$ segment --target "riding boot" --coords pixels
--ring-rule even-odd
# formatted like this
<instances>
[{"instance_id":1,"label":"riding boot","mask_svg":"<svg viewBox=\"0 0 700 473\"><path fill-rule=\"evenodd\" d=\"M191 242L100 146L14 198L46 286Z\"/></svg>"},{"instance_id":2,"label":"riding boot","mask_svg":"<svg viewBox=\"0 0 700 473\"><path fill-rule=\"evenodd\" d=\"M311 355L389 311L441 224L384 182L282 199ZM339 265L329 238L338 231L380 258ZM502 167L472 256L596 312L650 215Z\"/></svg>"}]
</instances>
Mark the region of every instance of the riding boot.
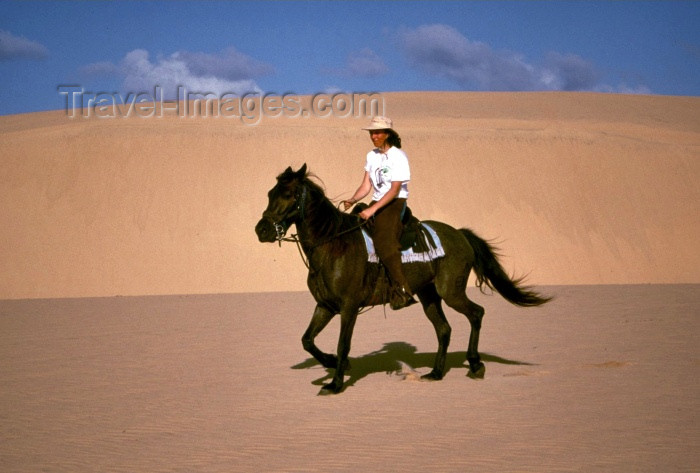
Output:
<instances>
[{"instance_id":1,"label":"riding boot","mask_svg":"<svg viewBox=\"0 0 700 473\"><path fill-rule=\"evenodd\" d=\"M403 273L401 263L401 258L399 254L388 256L382 261L387 270L392 281L392 285L390 297L390 307L395 310L407 307L417 302L414 298L409 285Z\"/></svg>"}]
</instances>

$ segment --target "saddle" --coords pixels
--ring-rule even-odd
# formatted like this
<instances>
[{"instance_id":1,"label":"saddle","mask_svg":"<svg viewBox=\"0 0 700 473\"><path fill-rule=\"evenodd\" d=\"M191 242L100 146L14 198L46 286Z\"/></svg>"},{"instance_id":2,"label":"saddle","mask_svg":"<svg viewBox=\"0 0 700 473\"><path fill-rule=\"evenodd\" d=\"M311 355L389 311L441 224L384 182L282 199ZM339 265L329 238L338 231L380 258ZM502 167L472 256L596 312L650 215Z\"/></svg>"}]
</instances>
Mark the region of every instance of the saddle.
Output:
<instances>
[{"instance_id":1,"label":"saddle","mask_svg":"<svg viewBox=\"0 0 700 473\"><path fill-rule=\"evenodd\" d=\"M420 238L421 233L420 222L413 214L411 210L407 205L402 216L401 224L403 225L400 239L401 251L405 251L411 248L415 248L420 242ZM368 207L368 204L364 203L359 203L351 209L351 214L358 214Z\"/></svg>"}]
</instances>

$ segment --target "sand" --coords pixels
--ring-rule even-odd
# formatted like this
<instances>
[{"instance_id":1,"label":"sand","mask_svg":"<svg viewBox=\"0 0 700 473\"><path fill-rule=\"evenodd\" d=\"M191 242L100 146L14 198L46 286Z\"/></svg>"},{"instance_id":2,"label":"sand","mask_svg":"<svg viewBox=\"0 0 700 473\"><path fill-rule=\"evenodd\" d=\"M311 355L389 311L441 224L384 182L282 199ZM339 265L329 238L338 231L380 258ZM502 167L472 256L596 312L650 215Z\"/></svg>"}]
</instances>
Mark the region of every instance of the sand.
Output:
<instances>
[{"instance_id":1,"label":"sand","mask_svg":"<svg viewBox=\"0 0 700 473\"><path fill-rule=\"evenodd\" d=\"M469 227L500 246L505 267L556 299L543 307L524 310L470 288L468 294L487 309L480 347L486 367L485 380L469 380L464 362L469 327L462 315L446 310L453 332L444 381L419 382L430 369L437 344L430 324L416 306L397 312L378 307L361 316L356 327L345 391L336 396L316 396L331 374L303 352L300 339L315 304L305 288L306 271L294 246L260 244L252 230L267 202L266 193L282 169L307 163L336 201L350 196L359 182L369 141L360 130L367 118L266 118L255 127L224 118L67 118L63 111L1 117L0 256L0 472L354 472L358 471L453 472L692 472L700 462L700 352L698 340L700 305L700 98L575 93L385 93L385 113L394 119L412 164L411 204L416 216ZM322 350L333 351L339 330L336 320L316 339Z\"/></svg>"},{"instance_id":2,"label":"sand","mask_svg":"<svg viewBox=\"0 0 700 473\"><path fill-rule=\"evenodd\" d=\"M356 472L360 471L445 472L692 472L700 461L700 347L699 341L700 285L606 286L554 286L541 288L558 299L538 309L516 309L497 296L469 295L487 308L481 341L487 376L482 381L466 378L465 358L469 324L458 313L447 312L453 331L445 380L423 383L416 378L430 371L437 343L430 323L415 306L399 312L375 308L358 319L345 392L335 396L316 396L329 374L303 351L300 340L314 305L308 292L9 301L0 302L0 401L0 468L4 472ZM333 350L339 327L335 320L317 340L324 350Z\"/></svg>"}]
</instances>

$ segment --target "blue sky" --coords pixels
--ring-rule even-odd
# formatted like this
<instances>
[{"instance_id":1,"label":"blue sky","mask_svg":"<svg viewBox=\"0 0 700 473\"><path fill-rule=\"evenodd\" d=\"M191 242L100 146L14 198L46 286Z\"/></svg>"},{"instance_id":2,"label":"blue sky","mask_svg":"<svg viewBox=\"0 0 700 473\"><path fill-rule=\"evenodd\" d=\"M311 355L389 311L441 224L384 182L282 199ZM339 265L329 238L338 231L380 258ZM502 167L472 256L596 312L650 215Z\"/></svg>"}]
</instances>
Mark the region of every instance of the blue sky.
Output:
<instances>
[{"instance_id":1,"label":"blue sky","mask_svg":"<svg viewBox=\"0 0 700 473\"><path fill-rule=\"evenodd\" d=\"M151 90L157 84L167 91L182 85L191 90L240 94L249 92L309 94L333 92L376 92L432 90L505 91L560 90L700 96L700 1L613 1L323 2L266 1L256 2L127 2L6 1L0 2L0 111L2 115L63 108L67 99L56 90L60 85L77 85L88 91L125 94Z\"/></svg>"}]
</instances>

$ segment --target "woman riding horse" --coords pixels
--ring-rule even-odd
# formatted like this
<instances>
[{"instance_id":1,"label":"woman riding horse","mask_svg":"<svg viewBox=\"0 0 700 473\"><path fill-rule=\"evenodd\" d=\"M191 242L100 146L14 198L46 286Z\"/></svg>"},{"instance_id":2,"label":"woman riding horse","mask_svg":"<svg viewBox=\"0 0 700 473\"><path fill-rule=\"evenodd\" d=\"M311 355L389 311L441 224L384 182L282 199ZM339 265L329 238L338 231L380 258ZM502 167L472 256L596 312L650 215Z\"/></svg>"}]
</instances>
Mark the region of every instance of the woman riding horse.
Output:
<instances>
[{"instance_id":1,"label":"woman riding horse","mask_svg":"<svg viewBox=\"0 0 700 473\"><path fill-rule=\"evenodd\" d=\"M370 137L375 147L366 156L365 172L362 182L351 198L342 202L346 211L373 190L372 200L368 207L357 214L364 220L372 220L372 224L368 226L373 239L377 255L386 268L392 281L392 293L390 305L394 310L406 307L416 302L402 269L400 250L400 240L402 229L402 218L406 208L406 200L408 196L408 183L410 179L410 169L407 156L401 148L401 140L397 132L393 130L393 123L389 118L378 116L371 120L369 127L362 129L369 131Z\"/></svg>"},{"instance_id":2,"label":"woman riding horse","mask_svg":"<svg viewBox=\"0 0 700 473\"><path fill-rule=\"evenodd\" d=\"M309 270L306 283L316 302L311 321L302 338L303 348L325 367L335 369L332 381L323 387L322 393L336 393L342 391L354 327L360 308L386 303L382 287L383 275L376 263L368 261L368 253L357 216L341 212L325 195L323 189L309 178L304 164L297 172L290 167L277 177L277 183L268 193L268 205L254 230L261 242L283 241L290 226L295 225L298 233L290 239L299 242ZM451 329L442 308L443 301L451 308L467 317L471 328L466 356L469 366L469 377L483 377L485 368L478 351L479 336L485 309L467 298L466 287L469 274L473 269L478 287L485 285L497 291L508 301L519 306L538 306L550 300L522 284L522 279L513 279L505 272L491 246L468 228L458 229L437 221L422 221L435 232L445 250L437 265L433 261L409 263L404 268L406 279L411 283L437 336L438 347L432 371L422 378L439 381L444 376L447 351L450 341ZM325 353L315 344L315 338L338 313L341 320L336 354Z\"/></svg>"}]
</instances>

